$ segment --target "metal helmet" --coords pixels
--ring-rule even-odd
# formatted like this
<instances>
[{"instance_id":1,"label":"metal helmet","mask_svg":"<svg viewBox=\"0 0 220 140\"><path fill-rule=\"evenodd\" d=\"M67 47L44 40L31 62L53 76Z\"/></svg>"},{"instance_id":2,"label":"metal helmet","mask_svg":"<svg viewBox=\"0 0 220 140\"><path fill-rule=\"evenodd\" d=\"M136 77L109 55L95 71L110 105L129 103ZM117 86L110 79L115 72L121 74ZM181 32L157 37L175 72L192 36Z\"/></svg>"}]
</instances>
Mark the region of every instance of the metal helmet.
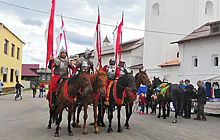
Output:
<instances>
[{"instance_id":1,"label":"metal helmet","mask_svg":"<svg viewBox=\"0 0 220 140\"><path fill-rule=\"evenodd\" d=\"M119 63L121 67L125 67L125 62L122 58L119 62Z\"/></svg>"},{"instance_id":2,"label":"metal helmet","mask_svg":"<svg viewBox=\"0 0 220 140\"><path fill-rule=\"evenodd\" d=\"M84 53L84 57L85 59L89 59L91 54L91 51L87 48Z\"/></svg>"},{"instance_id":3,"label":"metal helmet","mask_svg":"<svg viewBox=\"0 0 220 140\"><path fill-rule=\"evenodd\" d=\"M112 56L109 60L109 64L111 65L115 65L115 60Z\"/></svg>"},{"instance_id":4,"label":"metal helmet","mask_svg":"<svg viewBox=\"0 0 220 140\"><path fill-rule=\"evenodd\" d=\"M121 63L125 63L125 60L121 59L120 62Z\"/></svg>"},{"instance_id":5,"label":"metal helmet","mask_svg":"<svg viewBox=\"0 0 220 140\"><path fill-rule=\"evenodd\" d=\"M67 53L63 46L62 47L59 52L59 56L61 57L61 54L62 52L67 54Z\"/></svg>"},{"instance_id":6,"label":"metal helmet","mask_svg":"<svg viewBox=\"0 0 220 140\"><path fill-rule=\"evenodd\" d=\"M88 69L88 65L86 61L83 61L81 67L84 71L85 70Z\"/></svg>"}]
</instances>

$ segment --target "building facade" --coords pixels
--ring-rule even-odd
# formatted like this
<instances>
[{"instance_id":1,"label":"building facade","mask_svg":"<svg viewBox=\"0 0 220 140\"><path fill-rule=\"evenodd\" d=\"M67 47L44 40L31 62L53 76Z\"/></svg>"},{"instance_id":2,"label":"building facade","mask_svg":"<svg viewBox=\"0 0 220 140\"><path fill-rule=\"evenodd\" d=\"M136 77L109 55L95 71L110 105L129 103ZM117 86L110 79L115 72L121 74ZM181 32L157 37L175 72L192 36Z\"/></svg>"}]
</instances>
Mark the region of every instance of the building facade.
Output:
<instances>
[{"instance_id":1,"label":"building facade","mask_svg":"<svg viewBox=\"0 0 220 140\"><path fill-rule=\"evenodd\" d=\"M144 38L138 38L140 39L136 39L128 41L122 43L122 48L121 57L126 63L126 67L131 70L133 70L134 74L140 71L138 70L143 68L143 52L144 42ZM102 48L101 49L102 53L102 57L101 62L102 60L102 66L107 65L109 64L109 60L112 56L114 59L114 46L109 44L111 43L110 42L107 37L106 37L103 42ZM94 58L94 54L92 49L92 55L90 59L92 62ZM83 54L85 53L76 54L80 57L83 57Z\"/></svg>"},{"instance_id":2,"label":"building facade","mask_svg":"<svg viewBox=\"0 0 220 140\"><path fill-rule=\"evenodd\" d=\"M0 78L3 83L4 83L3 90L3 91L13 89L16 83L16 81L20 81L21 79L22 61L22 51L24 42L22 41L12 32L2 23L0 23L0 65L1 71Z\"/></svg>"},{"instance_id":3,"label":"building facade","mask_svg":"<svg viewBox=\"0 0 220 140\"><path fill-rule=\"evenodd\" d=\"M220 41L220 21L215 21L217 22L213 22L205 24L199 28L195 30L190 34L177 42L179 45L180 58L181 64L179 68L179 78L186 78L191 79L192 83L194 83L194 84L199 80L205 81L220 76L220 62L219 64L220 51L219 47Z\"/></svg>"},{"instance_id":4,"label":"building facade","mask_svg":"<svg viewBox=\"0 0 220 140\"><path fill-rule=\"evenodd\" d=\"M146 0L146 10L145 27L146 31L145 32L143 56L143 66L145 70L146 68L150 77L157 76L168 79L168 81L175 83L179 81L180 79L178 75L179 71L179 67L177 66L160 67L161 64L165 63L169 63L169 62L178 60L178 55L179 49L177 44L170 44L171 42L179 40L183 38L194 30L206 23L212 21L218 20L220 17L220 0L181 0L183 1L177 0Z\"/></svg>"}]
</instances>

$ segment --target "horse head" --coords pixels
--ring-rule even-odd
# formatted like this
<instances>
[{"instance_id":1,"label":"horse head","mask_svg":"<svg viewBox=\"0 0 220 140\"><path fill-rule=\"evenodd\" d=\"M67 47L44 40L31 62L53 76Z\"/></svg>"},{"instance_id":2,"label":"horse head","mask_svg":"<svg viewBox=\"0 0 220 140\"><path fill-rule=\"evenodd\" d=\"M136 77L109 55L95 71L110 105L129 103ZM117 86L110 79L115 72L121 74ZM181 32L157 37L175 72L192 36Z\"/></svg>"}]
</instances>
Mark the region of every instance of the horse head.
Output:
<instances>
[{"instance_id":1,"label":"horse head","mask_svg":"<svg viewBox=\"0 0 220 140\"><path fill-rule=\"evenodd\" d=\"M98 89L101 95L104 96L106 93L106 86L107 78L106 74L108 70L104 71L102 69L100 70L96 69L96 70L98 74L96 81L97 83Z\"/></svg>"},{"instance_id":2,"label":"horse head","mask_svg":"<svg viewBox=\"0 0 220 140\"><path fill-rule=\"evenodd\" d=\"M79 83L81 88L83 92L88 93L86 94L91 94L93 90L92 87L89 75L88 73L82 70L80 70L79 75L80 76L79 80L80 78Z\"/></svg>"},{"instance_id":3,"label":"horse head","mask_svg":"<svg viewBox=\"0 0 220 140\"><path fill-rule=\"evenodd\" d=\"M126 69L124 69L125 75L124 75L126 79L128 87L130 87L128 88L132 90L130 91L134 94L136 94L137 90L135 85L135 81L132 73L128 73Z\"/></svg>"},{"instance_id":4,"label":"horse head","mask_svg":"<svg viewBox=\"0 0 220 140\"><path fill-rule=\"evenodd\" d=\"M154 89L158 87L162 82L159 78L160 77L156 78L154 75L154 78L152 82L152 88Z\"/></svg>"},{"instance_id":5,"label":"horse head","mask_svg":"<svg viewBox=\"0 0 220 140\"><path fill-rule=\"evenodd\" d=\"M150 81L148 76L146 72L146 70L142 71L139 69L139 73L135 76L136 80L139 80L142 85L151 85L151 81Z\"/></svg>"}]
</instances>

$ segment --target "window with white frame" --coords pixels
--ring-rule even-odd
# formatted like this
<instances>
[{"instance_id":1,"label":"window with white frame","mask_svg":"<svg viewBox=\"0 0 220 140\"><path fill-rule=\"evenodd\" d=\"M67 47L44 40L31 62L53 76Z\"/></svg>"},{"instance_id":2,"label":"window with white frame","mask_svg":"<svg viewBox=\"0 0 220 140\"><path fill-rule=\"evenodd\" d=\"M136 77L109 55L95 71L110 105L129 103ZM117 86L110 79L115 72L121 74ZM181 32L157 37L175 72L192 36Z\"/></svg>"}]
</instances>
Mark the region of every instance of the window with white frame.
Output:
<instances>
[{"instance_id":1,"label":"window with white frame","mask_svg":"<svg viewBox=\"0 0 220 140\"><path fill-rule=\"evenodd\" d=\"M212 16L213 14L213 3L211 1L207 1L205 7L205 15L207 15Z\"/></svg>"},{"instance_id":2,"label":"window with white frame","mask_svg":"<svg viewBox=\"0 0 220 140\"><path fill-rule=\"evenodd\" d=\"M213 54L212 57L212 66L216 67L219 66L219 58L217 54Z\"/></svg>"},{"instance_id":3,"label":"window with white frame","mask_svg":"<svg viewBox=\"0 0 220 140\"><path fill-rule=\"evenodd\" d=\"M193 56L192 59L192 64L194 65L191 65L195 68L198 67L198 57L197 56Z\"/></svg>"},{"instance_id":4,"label":"window with white frame","mask_svg":"<svg viewBox=\"0 0 220 140\"><path fill-rule=\"evenodd\" d=\"M160 9L159 3L155 3L152 7L152 16L159 16L160 15L160 11L159 7Z\"/></svg>"}]
</instances>

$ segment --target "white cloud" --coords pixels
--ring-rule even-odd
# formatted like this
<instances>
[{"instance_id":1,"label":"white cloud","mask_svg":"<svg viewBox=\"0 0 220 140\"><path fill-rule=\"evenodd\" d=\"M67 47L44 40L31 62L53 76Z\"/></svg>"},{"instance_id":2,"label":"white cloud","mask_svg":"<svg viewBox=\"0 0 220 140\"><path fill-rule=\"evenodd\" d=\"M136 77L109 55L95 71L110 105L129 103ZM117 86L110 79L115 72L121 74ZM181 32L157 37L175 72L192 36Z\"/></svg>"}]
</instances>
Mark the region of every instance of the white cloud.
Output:
<instances>
[{"instance_id":1,"label":"white cloud","mask_svg":"<svg viewBox=\"0 0 220 140\"><path fill-rule=\"evenodd\" d=\"M55 13L60 15L61 14L65 16L96 22L97 20L97 7L100 6L101 19L101 23L115 25L121 21L122 11L126 12L125 13L124 22L124 26L128 27L144 29L145 13L145 0L104 0L106 1L100 0L61 0L56 2L56 9ZM44 33L47 23L49 19L49 15L35 12L11 6L0 3L0 16L1 22L7 27L16 35L25 42L31 42L24 46L23 53L23 63L39 63L43 66L45 64L46 54L46 43L44 37ZM93 48L92 42L96 24L69 19L64 17L65 28L68 30L66 34L67 40L69 53L70 55L83 52L87 48ZM50 0L45 1L45 0L32 1L28 0L16 1L18 0L7 0L7 2L37 10L49 12L50 10ZM123 31L123 41L126 41L144 36L144 32L137 31L125 29ZM111 27L102 25L101 28L102 39L104 39L107 34L111 41L112 39L112 33L115 27ZM57 32L61 25L61 21L59 16L55 16L55 25L56 30L54 37L54 42L57 36ZM56 45L54 44L54 51Z\"/></svg>"}]
</instances>

